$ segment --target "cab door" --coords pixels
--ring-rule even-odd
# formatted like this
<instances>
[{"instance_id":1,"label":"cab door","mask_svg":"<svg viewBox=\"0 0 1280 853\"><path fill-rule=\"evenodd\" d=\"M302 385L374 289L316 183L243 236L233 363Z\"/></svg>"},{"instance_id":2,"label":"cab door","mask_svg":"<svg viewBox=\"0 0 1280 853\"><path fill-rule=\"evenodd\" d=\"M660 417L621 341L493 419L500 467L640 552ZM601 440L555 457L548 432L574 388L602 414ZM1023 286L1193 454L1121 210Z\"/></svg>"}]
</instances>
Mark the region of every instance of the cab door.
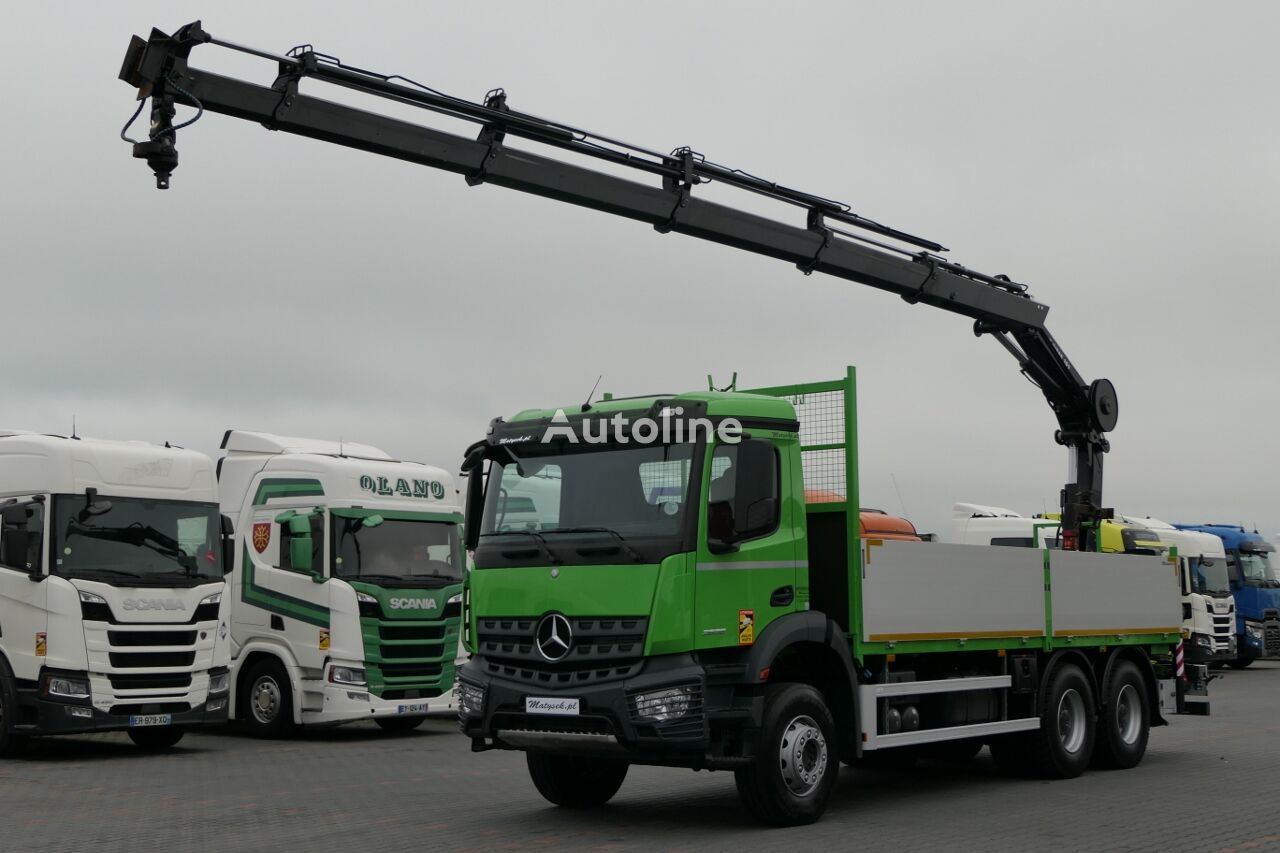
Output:
<instances>
[{"instance_id":1,"label":"cab door","mask_svg":"<svg viewBox=\"0 0 1280 853\"><path fill-rule=\"evenodd\" d=\"M35 679L44 661L45 639L47 628L47 582L32 577L43 578L46 572L47 537L45 505L30 498L19 498L17 503L3 508L0 520L0 649L8 660L17 678Z\"/></svg>"},{"instance_id":2,"label":"cab door","mask_svg":"<svg viewBox=\"0 0 1280 853\"><path fill-rule=\"evenodd\" d=\"M702 502L695 571L695 645L700 648L752 645L772 621L799 608L797 600L797 535L791 508L784 499L783 484L791 481L789 454L782 452L778 439L762 433L735 443L719 442L706 454L701 488Z\"/></svg>"},{"instance_id":3,"label":"cab door","mask_svg":"<svg viewBox=\"0 0 1280 853\"><path fill-rule=\"evenodd\" d=\"M252 574L245 572L244 583L253 585L245 595L263 614L261 633L287 644L297 662L305 668L321 669L329 646L329 600L327 544L327 512L313 504L294 506L281 504L253 510L247 553L252 565Z\"/></svg>"}]
</instances>

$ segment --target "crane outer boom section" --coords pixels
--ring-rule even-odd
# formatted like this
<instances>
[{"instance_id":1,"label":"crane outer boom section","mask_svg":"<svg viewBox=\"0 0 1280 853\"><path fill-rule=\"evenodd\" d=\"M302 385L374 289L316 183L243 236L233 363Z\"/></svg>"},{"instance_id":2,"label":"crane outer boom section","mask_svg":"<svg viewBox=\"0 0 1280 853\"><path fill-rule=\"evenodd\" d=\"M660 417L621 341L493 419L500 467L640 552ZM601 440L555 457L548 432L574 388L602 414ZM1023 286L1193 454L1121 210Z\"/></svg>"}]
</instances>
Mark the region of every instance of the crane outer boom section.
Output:
<instances>
[{"instance_id":1,"label":"crane outer boom section","mask_svg":"<svg viewBox=\"0 0 1280 853\"><path fill-rule=\"evenodd\" d=\"M1058 421L1057 441L1072 450L1072 478L1062 493L1066 540L1076 531L1078 547L1086 547L1101 510L1102 454L1110 448L1103 434L1114 426L1117 403L1109 381L1084 382L1044 324L1049 307L1030 298L1022 284L972 271L939 256L942 246L856 215L843 203L791 189L712 163L686 147L665 155L508 109L504 92L492 91L482 104L453 98L402 78L350 67L307 46L282 57L213 38L197 21L170 35L154 29L148 38L133 37L119 77L138 89L139 100L151 100L149 135L134 145L134 157L147 160L163 190L178 162L176 104L259 123L264 127L462 175L470 185L491 184L647 223L663 233L672 231L791 263L806 273L819 272L893 293L909 302L928 305L973 319L975 334L992 334L1015 356L1023 373L1041 389ZM299 92L299 83L306 78L479 124L475 139ZM191 67L190 50L207 43L273 60L279 65L276 78L265 86ZM698 196L696 186L714 181L806 209L808 223L797 226ZM508 136L526 139L635 170L652 181L645 183L507 145ZM910 245L910 250L886 242L881 237Z\"/></svg>"}]
</instances>

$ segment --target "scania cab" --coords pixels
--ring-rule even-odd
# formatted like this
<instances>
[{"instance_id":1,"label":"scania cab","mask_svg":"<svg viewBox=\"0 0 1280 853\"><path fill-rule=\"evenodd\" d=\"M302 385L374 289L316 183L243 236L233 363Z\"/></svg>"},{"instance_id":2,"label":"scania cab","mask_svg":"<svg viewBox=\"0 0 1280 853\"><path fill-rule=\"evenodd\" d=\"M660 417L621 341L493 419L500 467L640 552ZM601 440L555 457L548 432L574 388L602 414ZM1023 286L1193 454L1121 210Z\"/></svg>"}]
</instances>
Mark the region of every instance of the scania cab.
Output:
<instances>
[{"instance_id":1,"label":"scania cab","mask_svg":"<svg viewBox=\"0 0 1280 853\"><path fill-rule=\"evenodd\" d=\"M224 435L218 471L224 510L236 532L231 585L232 682L236 700L231 715L258 736L281 736L297 725L321 725L369 719L388 731L411 731L432 713L453 713L453 679L457 654L465 558L460 539L461 504L453 479L444 469L398 460L369 445L230 430Z\"/></svg>"},{"instance_id":2,"label":"scania cab","mask_svg":"<svg viewBox=\"0 0 1280 853\"><path fill-rule=\"evenodd\" d=\"M1179 529L1203 532L1216 536L1222 540L1226 552L1230 584L1236 608L1236 641L1237 655L1230 665L1239 668L1247 667L1259 658L1280 658L1280 572L1275 561L1275 547L1256 532L1250 532L1240 525L1218 524L1176 524Z\"/></svg>"},{"instance_id":3,"label":"scania cab","mask_svg":"<svg viewBox=\"0 0 1280 853\"><path fill-rule=\"evenodd\" d=\"M205 454L170 446L0 430L0 755L16 754L35 736L124 730L142 748L166 748L177 743L188 728L227 720L229 629L223 572L223 544L212 461Z\"/></svg>"}]
</instances>

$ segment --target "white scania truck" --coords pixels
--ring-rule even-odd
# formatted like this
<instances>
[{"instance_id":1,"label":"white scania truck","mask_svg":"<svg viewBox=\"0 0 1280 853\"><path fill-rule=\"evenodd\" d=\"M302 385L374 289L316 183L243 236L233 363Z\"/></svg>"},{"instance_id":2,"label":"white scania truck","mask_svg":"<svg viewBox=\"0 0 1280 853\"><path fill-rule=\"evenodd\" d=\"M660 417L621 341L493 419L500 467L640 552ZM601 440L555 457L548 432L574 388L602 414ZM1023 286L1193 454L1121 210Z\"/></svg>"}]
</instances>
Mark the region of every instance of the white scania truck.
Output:
<instances>
[{"instance_id":1,"label":"white scania truck","mask_svg":"<svg viewBox=\"0 0 1280 853\"><path fill-rule=\"evenodd\" d=\"M223 572L224 546L212 460L200 453L170 446L0 431L0 756L18 753L31 736L125 730L138 746L160 749L176 744L188 727L227 720L229 679L229 622Z\"/></svg>"},{"instance_id":2,"label":"white scania truck","mask_svg":"<svg viewBox=\"0 0 1280 853\"><path fill-rule=\"evenodd\" d=\"M452 475L442 469L395 459L368 445L230 430L224 435L218 471L224 510L236 532L230 584L234 719L243 719L253 735L281 736L297 725L331 724L371 718L385 730L402 731L416 727L431 713L454 713L453 684L459 637L465 558L460 532L462 508Z\"/></svg>"}]
</instances>

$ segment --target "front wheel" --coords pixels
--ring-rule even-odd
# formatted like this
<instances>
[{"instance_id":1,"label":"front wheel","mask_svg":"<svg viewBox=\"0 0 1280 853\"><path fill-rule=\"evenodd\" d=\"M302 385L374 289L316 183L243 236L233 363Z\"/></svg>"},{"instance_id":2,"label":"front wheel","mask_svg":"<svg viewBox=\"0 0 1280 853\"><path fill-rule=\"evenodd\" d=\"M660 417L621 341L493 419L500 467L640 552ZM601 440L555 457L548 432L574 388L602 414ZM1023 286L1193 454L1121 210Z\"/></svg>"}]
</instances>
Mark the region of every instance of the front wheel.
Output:
<instances>
[{"instance_id":1,"label":"front wheel","mask_svg":"<svg viewBox=\"0 0 1280 853\"><path fill-rule=\"evenodd\" d=\"M545 799L558 806L573 808L599 807L609 801L619 790L628 772L629 764L624 760L531 752L526 754L529 774L536 788Z\"/></svg>"},{"instance_id":2,"label":"front wheel","mask_svg":"<svg viewBox=\"0 0 1280 853\"><path fill-rule=\"evenodd\" d=\"M419 727L427 718L423 716L397 716L395 717L383 717L375 718L375 723L385 731L395 733L403 733L411 731Z\"/></svg>"},{"instance_id":3,"label":"front wheel","mask_svg":"<svg viewBox=\"0 0 1280 853\"><path fill-rule=\"evenodd\" d=\"M292 689L287 673L282 665L274 659L266 658L255 664L245 677L240 705L250 733L255 736L267 738L278 738L286 736L292 731L294 725L293 716Z\"/></svg>"},{"instance_id":4,"label":"front wheel","mask_svg":"<svg viewBox=\"0 0 1280 853\"><path fill-rule=\"evenodd\" d=\"M755 763L734 772L740 798L754 817L768 825L790 826L812 823L821 816L837 781L839 764L834 721L821 693L808 684L778 684L770 687L765 697L763 724Z\"/></svg>"},{"instance_id":5,"label":"front wheel","mask_svg":"<svg viewBox=\"0 0 1280 853\"><path fill-rule=\"evenodd\" d=\"M158 751L170 748L177 744L183 737L185 733L182 729L171 726L161 726L163 727L129 729L128 734L129 738L141 749L149 751Z\"/></svg>"},{"instance_id":6,"label":"front wheel","mask_svg":"<svg viewBox=\"0 0 1280 853\"><path fill-rule=\"evenodd\" d=\"M29 744L29 737L13 733L10 728L17 721L17 702L12 680L7 674L3 659L0 659L0 758L12 758L21 755Z\"/></svg>"},{"instance_id":7,"label":"front wheel","mask_svg":"<svg viewBox=\"0 0 1280 853\"><path fill-rule=\"evenodd\" d=\"M1136 766L1145 755L1150 727L1150 713L1145 680L1137 667L1131 661L1117 661L1104 688L1104 706L1098 721L1095 759L1098 766L1115 769L1127 769Z\"/></svg>"}]
</instances>

